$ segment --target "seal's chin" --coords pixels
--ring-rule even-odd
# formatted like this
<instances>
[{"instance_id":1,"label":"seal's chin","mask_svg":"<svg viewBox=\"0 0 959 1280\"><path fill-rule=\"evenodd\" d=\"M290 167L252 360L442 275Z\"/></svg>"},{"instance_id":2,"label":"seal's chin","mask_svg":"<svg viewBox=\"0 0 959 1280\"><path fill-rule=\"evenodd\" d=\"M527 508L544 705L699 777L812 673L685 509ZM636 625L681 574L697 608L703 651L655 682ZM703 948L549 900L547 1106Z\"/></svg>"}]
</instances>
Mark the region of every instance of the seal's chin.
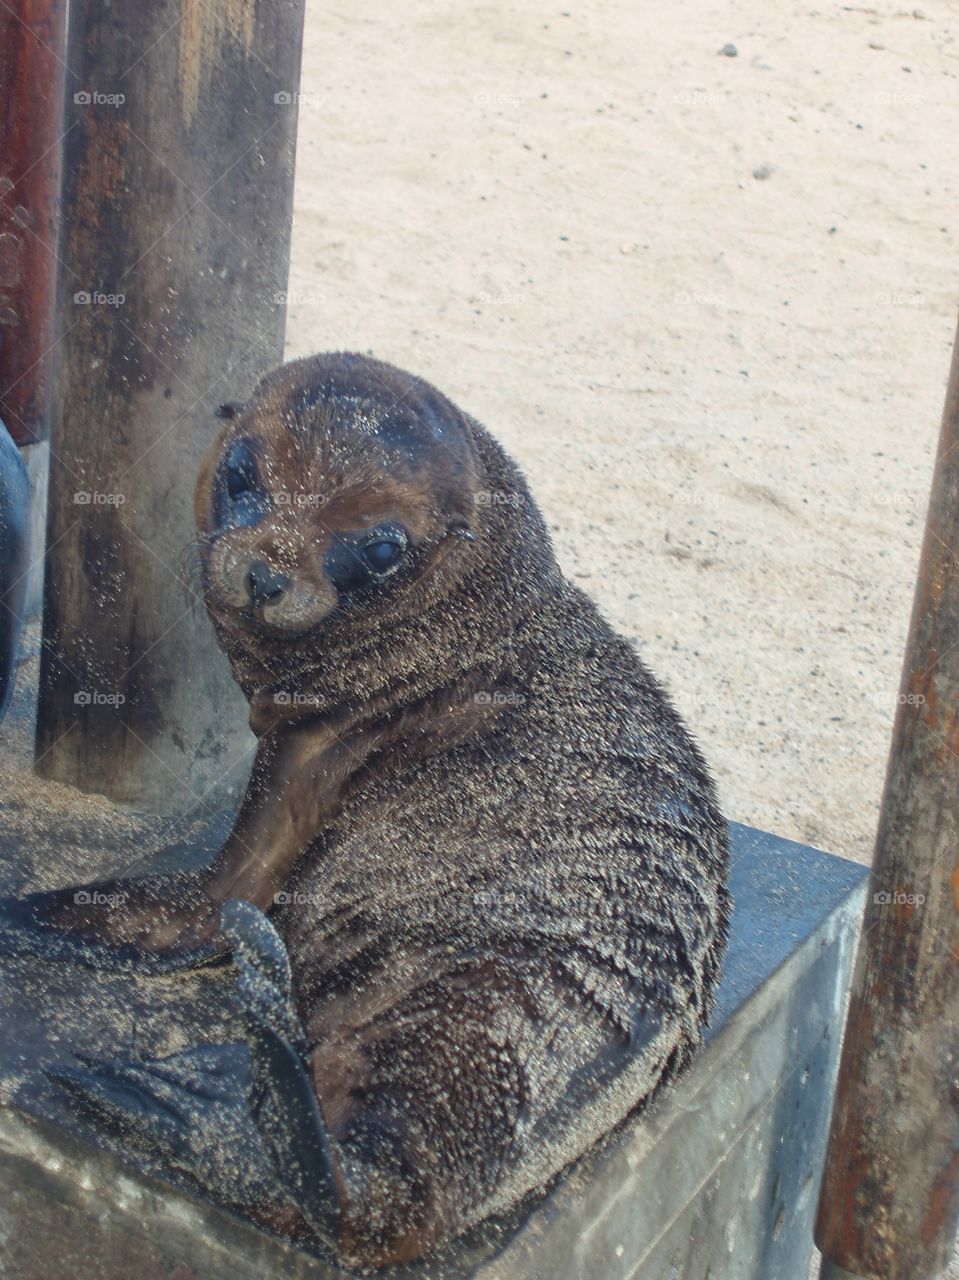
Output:
<instances>
[{"instance_id":1,"label":"seal's chin","mask_svg":"<svg viewBox=\"0 0 959 1280\"><path fill-rule=\"evenodd\" d=\"M336 609L336 601L319 600L311 598L303 601L282 600L275 604L268 604L258 607L249 607L244 611L252 626L258 633L290 637L301 636L320 627L329 619Z\"/></svg>"},{"instance_id":2,"label":"seal's chin","mask_svg":"<svg viewBox=\"0 0 959 1280\"><path fill-rule=\"evenodd\" d=\"M301 638L317 630L326 620L329 614L323 614L314 618L304 617L298 619L290 618L272 619L262 611L249 610L242 611L240 626L252 636L277 639L282 638L293 640Z\"/></svg>"}]
</instances>

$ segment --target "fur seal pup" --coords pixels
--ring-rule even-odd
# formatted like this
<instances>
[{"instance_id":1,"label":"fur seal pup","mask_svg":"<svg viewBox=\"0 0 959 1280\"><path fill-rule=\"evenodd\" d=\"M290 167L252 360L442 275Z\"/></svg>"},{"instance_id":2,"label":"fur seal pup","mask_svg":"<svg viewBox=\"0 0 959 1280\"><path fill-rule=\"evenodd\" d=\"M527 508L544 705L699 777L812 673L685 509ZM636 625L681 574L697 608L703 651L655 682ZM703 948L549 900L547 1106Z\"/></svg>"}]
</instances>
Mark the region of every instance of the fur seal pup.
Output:
<instances>
[{"instance_id":1,"label":"fur seal pup","mask_svg":"<svg viewBox=\"0 0 959 1280\"><path fill-rule=\"evenodd\" d=\"M713 1001L728 924L727 831L702 756L654 677L557 566L544 522L518 469L485 429L424 381L380 362L342 353L299 360L265 376L246 403L223 406L224 427L201 467L195 497L205 599L219 640L248 699L260 746L233 832L207 872L89 886L127 895L124 911L76 903L72 889L5 903L4 944L118 967L171 968L202 963L230 949L237 967L253 1071L249 1103L289 1199L311 1231L347 1265L380 1265L413 1259L543 1185L684 1067L696 1050ZM123 1074L88 1065L65 1084L100 1099Z\"/></svg>"},{"instance_id":2,"label":"fur seal pup","mask_svg":"<svg viewBox=\"0 0 959 1280\"><path fill-rule=\"evenodd\" d=\"M25 598L29 535L29 509L30 489L26 468L20 454L5 425L0 420L0 720L4 716L12 696L15 680L17 653Z\"/></svg>"}]
</instances>

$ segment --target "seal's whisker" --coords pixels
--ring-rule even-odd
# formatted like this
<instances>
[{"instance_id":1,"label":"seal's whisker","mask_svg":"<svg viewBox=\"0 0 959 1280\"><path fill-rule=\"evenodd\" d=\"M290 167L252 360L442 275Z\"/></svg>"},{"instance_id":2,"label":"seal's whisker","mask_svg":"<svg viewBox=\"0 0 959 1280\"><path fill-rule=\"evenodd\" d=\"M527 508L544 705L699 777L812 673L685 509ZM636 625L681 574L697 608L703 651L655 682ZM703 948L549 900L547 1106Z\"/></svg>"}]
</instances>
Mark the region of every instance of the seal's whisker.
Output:
<instances>
[{"instance_id":1,"label":"seal's whisker","mask_svg":"<svg viewBox=\"0 0 959 1280\"><path fill-rule=\"evenodd\" d=\"M193 606L199 606L205 594L204 590L202 556L203 545L208 545L210 540L208 536L198 536L186 545L180 553L178 566L181 578L193 597Z\"/></svg>"}]
</instances>

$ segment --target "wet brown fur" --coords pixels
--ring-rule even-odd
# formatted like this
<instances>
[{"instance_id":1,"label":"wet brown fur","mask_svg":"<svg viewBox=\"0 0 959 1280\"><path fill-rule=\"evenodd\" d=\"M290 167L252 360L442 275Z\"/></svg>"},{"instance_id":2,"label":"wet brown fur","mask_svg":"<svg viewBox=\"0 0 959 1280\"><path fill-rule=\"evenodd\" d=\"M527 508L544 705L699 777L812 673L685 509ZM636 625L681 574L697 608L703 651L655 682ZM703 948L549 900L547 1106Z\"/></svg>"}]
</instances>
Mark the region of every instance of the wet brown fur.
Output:
<instances>
[{"instance_id":1,"label":"wet brown fur","mask_svg":"<svg viewBox=\"0 0 959 1280\"><path fill-rule=\"evenodd\" d=\"M518 470L486 431L426 383L376 360L336 354L298 361L271 373L227 421L203 463L195 491L199 555L210 616L250 706L260 749L235 829L210 872L185 887L178 903L135 902L125 925L87 918L82 927L157 949L195 944L215 933L219 903L242 895L268 910L290 953L298 1008L309 1037L313 1081L334 1145L341 1225L338 1251L347 1264L409 1260L542 1185L689 1062L711 1008L728 921L726 830L705 765L686 729L653 677L556 564L544 523ZM410 563L353 605L340 606L320 562L334 535L383 521L404 523L414 543ZM277 503L257 528L218 533L213 496L224 451L237 435L253 441L270 491L319 495L319 501ZM304 589L280 627L234 603L237 567L258 556L279 567Z\"/></svg>"}]
</instances>

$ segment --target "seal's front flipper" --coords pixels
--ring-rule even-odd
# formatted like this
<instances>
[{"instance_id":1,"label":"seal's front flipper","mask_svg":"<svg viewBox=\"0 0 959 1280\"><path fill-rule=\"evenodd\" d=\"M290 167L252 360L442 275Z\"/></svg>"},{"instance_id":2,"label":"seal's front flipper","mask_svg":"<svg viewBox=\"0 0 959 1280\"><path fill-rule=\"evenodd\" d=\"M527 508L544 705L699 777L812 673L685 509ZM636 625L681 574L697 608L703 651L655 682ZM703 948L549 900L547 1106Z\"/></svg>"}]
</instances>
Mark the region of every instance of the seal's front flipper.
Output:
<instances>
[{"instance_id":1,"label":"seal's front flipper","mask_svg":"<svg viewBox=\"0 0 959 1280\"><path fill-rule=\"evenodd\" d=\"M163 1058L147 1059L140 1062L99 1060L77 1054L76 1065L47 1068L43 1073L69 1095L76 1113L96 1127L117 1150L138 1152L163 1169L174 1170L221 1201L248 1207L282 1203L283 1192L245 1102L251 1062L246 1044L204 1045Z\"/></svg>"},{"instance_id":2,"label":"seal's front flipper","mask_svg":"<svg viewBox=\"0 0 959 1280\"><path fill-rule=\"evenodd\" d=\"M273 1156L275 1169L284 1189L320 1240L334 1248L339 1232L339 1210L334 1170L335 1158L325 1122L317 1100L308 1063L305 1036L292 999L290 963L282 941L266 917L247 901L232 900L222 907L221 928L232 949L238 972L238 993L244 1011L250 1056L249 1104L253 1119Z\"/></svg>"},{"instance_id":3,"label":"seal's front flipper","mask_svg":"<svg viewBox=\"0 0 959 1280\"><path fill-rule=\"evenodd\" d=\"M219 935L216 906L206 897L202 872L184 872L140 879L99 881L85 886L27 895L22 898L0 899L0 954L64 961L113 972L168 973L208 964L224 956L227 948Z\"/></svg>"},{"instance_id":4,"label":"seal's front flipper","mask_svg":"<svg viewBox=\"0 0 959 1280\"><path fill-rule=\"evenodd\" d=\"M243 898L267 908L282 889L292 867L338 799L345 779L361 754L359 741L350 746L339 741L334 731L308 722L276 728L261 739L246 793L230 832L208 868L134 878L107 880L17 899L0 900L0 953L70 961L106 971L165 973L198 967L226 954L226 946L220 934L220 911L225 901ZM374 736L366 734L365 752L371 751Z\"/></svg>"}]
</instances>

